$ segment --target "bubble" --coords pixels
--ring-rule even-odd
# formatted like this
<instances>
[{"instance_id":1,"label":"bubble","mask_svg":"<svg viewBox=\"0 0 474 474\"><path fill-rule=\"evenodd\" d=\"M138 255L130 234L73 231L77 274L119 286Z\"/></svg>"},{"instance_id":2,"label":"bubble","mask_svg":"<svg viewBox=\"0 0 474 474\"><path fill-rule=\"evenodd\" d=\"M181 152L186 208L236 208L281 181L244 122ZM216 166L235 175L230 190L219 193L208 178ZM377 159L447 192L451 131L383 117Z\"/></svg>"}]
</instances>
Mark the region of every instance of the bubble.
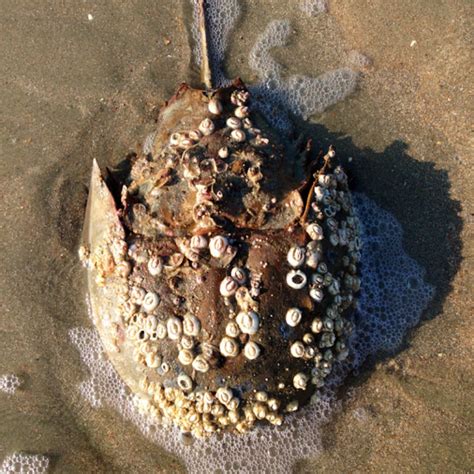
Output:
<instances>
[{"instance_id":1,"label":"bubble","mask_svg":"<svg viewBox=\"0 0 474 474\"><path fill-rule=\"evenodd\" d=\"M0 473L3 474L17 473L26 474L41 474L46 473L49 465L49 460L47 456L38 454L13 453L6 458L5 459L0 467Z\"/></svg>"},{"instance_id":2,"label":"bubble","mask_svg":"<svg viewBox=\"0 0 474 474\"><path fill-rule=\"evenodd\" d=\"M309 16L314 16L322 13L326 13L328 10L328 0L301 0L299 6L300 10L304 13Z\"/></svg>"},{"instance_id":3,"label":"bubble","mask_svg":"<svg viewBox=\"0 0 474 474\"><path fill-rule=\"evenodd\" d=\"M340 68L314 77L299 75L292 75L287 79L282 78L282 67L272 57L270 53L272 48L285 46L290 32L290 22L286 20L278 20L269 23L264 31L257 40L249 56L249 66L256 71L262 82L250 88L253 93L257 98L257 106L266 116L272 125L283 130L291 128L291 123L285 109L289 109L292 113L305 119L317 113L321 113L330 106L344 99L354 91L357 85L358 73L347 67Z\"/></svg>"},{"instance_id":4,"label":"bubble","mask_svg":"<svg viewBox=\"0 0 474 474\"><path fill-rule=\"evenodd\" d=\"M348 54L348 61L354 66L359 69L364 69L369 67L372 63L371 59L362 53L358 51L354 50L350 50Z\"/></svg>"},{"instance_id":5,"label":"bubble","mask_svg":"<svg viewBox=\"0 0 474 474\"><path fill-rule=\"evenodd\" d=\"M1 391L10 395L14 394L20 386L22 382L18 376L14 374L5 374L0 377L0 391Z\"/></svg>"}]
</instances>

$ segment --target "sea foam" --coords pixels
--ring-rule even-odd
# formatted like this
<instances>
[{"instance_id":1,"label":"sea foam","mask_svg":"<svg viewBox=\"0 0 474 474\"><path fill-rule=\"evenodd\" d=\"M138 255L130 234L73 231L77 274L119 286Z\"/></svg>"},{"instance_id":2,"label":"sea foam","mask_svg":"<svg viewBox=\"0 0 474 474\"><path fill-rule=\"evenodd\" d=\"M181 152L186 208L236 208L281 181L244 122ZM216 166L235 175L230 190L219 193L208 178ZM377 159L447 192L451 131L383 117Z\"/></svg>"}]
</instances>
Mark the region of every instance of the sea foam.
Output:
<instances>
[{"instance_id":1,"label":"sea foam","mask_svg":"<svg viewBox=\"0 0 474 474\"><path fill-rule=\"evenodd\" d=\"M14 453L5 458L0 468L0 474L42 474L47 472L49 464L49 459L46 455L36 454Z\"/></svg>"},{"instance_id":2,"label":"sea foam","mask_svg":"<svg viewBox=\"0 0 474 474\"><path fill-rule=\"evenodd\" d=\"M409 328L416 325L433 294L433 288L423 281L424 271L404 250L402 243L403 234L401 226L393 216L363 194L354 194L354 203L363 225L362 233L361 288L356 314L357 324L349 343L353 357L352 361L339 365L321 394L317 402L286 418L282 427L262 426L243 436L230 434L203 440L195 439L191 445L184 444L178 429L171 426L162 426L142 413L136 399L129 391L105 355L99 335L94 328L75 328L70 331L71 340L79 350L81 358L90 371L90 377L81 384L80 391L93 407L110 406L120 412L125 419L134 423L147 438L183 459L190 472L214 472L220 469L226 472L289 472L295 462L303 458L316 456L322 451L321 427L331 419L341 402L336 396L335 391L347 374L359 368L367 357L396 349Z\"/></svg>"}]
</instances>

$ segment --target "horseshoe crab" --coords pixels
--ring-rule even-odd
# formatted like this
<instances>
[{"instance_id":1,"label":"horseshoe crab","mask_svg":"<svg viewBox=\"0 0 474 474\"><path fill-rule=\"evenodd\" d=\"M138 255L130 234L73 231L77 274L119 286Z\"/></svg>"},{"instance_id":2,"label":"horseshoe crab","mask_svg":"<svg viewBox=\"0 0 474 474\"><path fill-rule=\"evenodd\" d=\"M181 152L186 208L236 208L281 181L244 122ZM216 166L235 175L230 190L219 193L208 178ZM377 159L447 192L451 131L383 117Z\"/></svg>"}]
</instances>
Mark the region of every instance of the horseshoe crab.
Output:
<instances>
[{"instance_id":1,"label":"horseshoe crab","mask_svg":"<svg viewBox=\"0 0 474 474\"><path fill-rule=\"evenodd\" d=\"M347 358L346 338L351 329L350 309L360 285L356 267L360 258L358 227L344 170L334 164L334 149L314 159L310 144L286 143L252 107L250 94L240 79L228 87L213 89L208 78L205 91L183 84L161 111L151 147L130 159L130 171L118 192L112 191L94 160L80 256L88 269L88 284L93 318L111 362L149 415L172 422L183 431L201 437L223 430L246 432L260 419L279 426L287 415L310 401L324 382L336 361Z\"/></svg>"}]
</instances>

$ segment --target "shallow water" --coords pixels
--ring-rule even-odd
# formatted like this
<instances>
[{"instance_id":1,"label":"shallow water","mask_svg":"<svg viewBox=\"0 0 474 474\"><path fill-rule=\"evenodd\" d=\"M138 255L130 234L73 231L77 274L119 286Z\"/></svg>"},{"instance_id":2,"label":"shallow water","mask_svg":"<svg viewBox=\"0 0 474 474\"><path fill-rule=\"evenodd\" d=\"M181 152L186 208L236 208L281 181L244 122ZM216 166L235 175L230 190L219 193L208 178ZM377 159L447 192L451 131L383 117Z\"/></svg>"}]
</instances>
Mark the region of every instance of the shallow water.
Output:
<instances>
[{"instance_id":1,"label":"shallow water","mask_svg":"<svg viewBox=\"0 0 474 474\"><path fill-rule=\"evenodd\" d=\"M472 466L469 428L472 421L472 329L468 326L472 287L469 270L472 181L467 132L469 81L465 66L470 36L468 21L473 6L468 2L399 2L392 6L380 1L363 7L359 2L329 3L329 12L312 17L277 0L241 3L242 12L230 37L226 63L227 77L238 75L255 86L262 77L249 66L249 55L271 20L290 20L289 46L270 51L282 67L281 78L302 75L314 77L346 66L361 73L357 92L313 117L310 124L299 123L324 147L333 142L354 177L354 187L394 215L403 228L405 250L426 272L426 281L437 291L423 318L427 321L394 356L368 368L348 384L340 399L342 409L321 432L322 453L317 460L298 465L301 470L468 471ZM188 4L136 2L132 4L51 4L46 7L33 2L4 2L5 15L1 18L3 66L0 175L3 189L1 239L2 246L0 343L2 348L0 374L16 373L24 382L12 396L0 392L0 460L17 451L46 454L56 472L142 472L184 469L184 462L145 439L139 431L110 408L93 409L81 396L78 386L89 375L68 335L72 328L88 325L83 272L76 257L92 157L98 159L102 166L115 164L130 151L138 148L153 127L159 105L173 93L180 80L197 81L189 33L192 15ZM373 63L354 65L352 50L365 54ZM465 369L459 372L459 360L465 361Z\"/></svg>"}]
</instances>

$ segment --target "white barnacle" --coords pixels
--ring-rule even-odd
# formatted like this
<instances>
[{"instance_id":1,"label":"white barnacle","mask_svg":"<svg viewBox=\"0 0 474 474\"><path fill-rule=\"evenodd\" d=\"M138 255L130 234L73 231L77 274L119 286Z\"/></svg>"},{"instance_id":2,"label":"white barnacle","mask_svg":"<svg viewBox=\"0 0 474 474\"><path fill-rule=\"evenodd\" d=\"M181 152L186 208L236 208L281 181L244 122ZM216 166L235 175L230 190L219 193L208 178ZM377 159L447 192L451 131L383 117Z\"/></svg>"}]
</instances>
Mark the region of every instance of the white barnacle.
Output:
<instances>
[{"instance_id":1,"label":"white barnacle","mask_svg":"<svg viewBox=\"0 0 474 474\"><path fill-rule=\"evenodd\" d=\"M201 235L196 235L191 238L190 243L190 248L195 251L199 251L198 252L207 248L208 244L207 238Z\"/></svg>"},{"instance_id":2,"label":"white barnacle","mask_svg":"<svg viewBox=\"0 0 474 474\"><path fill-rule=\"evenodd\" d=\"M170 135L169 142L171 146L177 146L180 142L181 138L181 134L179 133L174 133Z\"/></svg>"},{"instance_id":3,"label":"white barnacle","mask_svg":"<svg viewBox=\"0 0 474 474\"><path fill-rule=\"evenodd\" d=\"M323 286L325 277L327 275L323 275L319 273L315 273L311 275L311 284L315 285L315 286L319 287Z\"/></svg>"},{"instance_id":4,"label":"white barnacle","mask_svg":"<svg viewBox=\"0 0 474 474\"><path fill-rule=\"evenodd\" d=\"M236 321L239 326L241 331L245 334L252 335L256 333L259 327L260 318L259 318L258 314L253 311L246 312L242 311L237 314Z\"/></svg>"},{"instance_id":5,"label":"white barnacle","mask_svg":"<svg viewBox=\"0 0 474 474\"><path fill-rule=\"evenodd\" d=\"M323 198L325 194L325 190L324 188L320 186L316 186L314 189L314 193L317 201L322 201Z\"/></svg>"},{"instance_id":6,"label":"white barnacle","mask_svg":"<svg viewBox=\"0 0 474 474\"><path fill-rule=\"evenodd\" d=\"M146 365L151 368L157 368L160 366L161 362L161 358L156 353L152 352L151 352L146 355L145 360Z\"/></svg>"},{"instance_id":7,"label":"white barnacle","mask_svg":"<svg viewBox=\"0 0 474 474\"><path fill-rule=\"evenodd\" d=\"M330 231L335 232L338 230L338 224L337 220L332 217L331 217L326 220L326 224Z\"/></svg>"},{"instance_id":8,"label":"white barnacle","mask_svg":"<svg viewBox=\"0 0 474 474\"><path fill-rule=\"evenodd\" d=\"M201 327L200 320L195 316L190 314L186 314L183 320L183 331L185 335L190 336L198 336L200 332Z\"/></svg>"},{"instance_id":9,"label":"white barnacle","mask_svg":"<svg viewBox=\"0 0 474 474\"><path fill-rule=\"evenodd\" d=\"M266 137L260 136L262 135L257 135L255 139L255 141L256 145L263 146L265 146L269 144L269 139Z\"/></svg>"},{"instance_id":10,"label":"white barnacle","mask_svg":"<svg viewBox=\"0 0 474 474\"><path fill-rule=\"evenodd\" d=\"M208 105L208 109L211 114L216 115L220 115L222 112L223 108L222 104L219 99L218 99L214 97L209 101Z\"/></svg>"},{"instance_id":11,"label":"white barnacle","mask_svg":"<svg viewBox=\"0 0 474 474\"><path fill-rule=\"evenodd\" d=\"M225 331L226 335L233 338L238 337L240 333L240 329L238 324L234 321L230 321L226 326Z\"/></svg>"},{"instance_id":12,"label":"white barnacle","mask_svg":"<svg viewBox=\"0 0 474 474\"><path fill-rule=\"evenodd\" d=\"M336 215L336 211L337 212L335 207L331 205L324 207L324 212L327 217L333 217Z\"/></svg>"},{"instance_id":13,"label":"white barnacle","mask_svg":"<svg viewBox=\"0 0 474 474\"><path fill-rule=\"evenodd\" d=\"M338 231L339 244L342 246L344 246L348 245L349 241L349 233L347 229L348 228L340 228Z\"/></svg>"},{"instance_id":14,"label":"white barnacle","mask_svg":"<svg viewBox=\"0 0 474 474\"><path fill-rule=\"evenodd\" d=\"M158 339L165 339L167 335L167 328L165 324L161 322L158 322L157 326L155 331Z\"/></svg>"},{"instance_id":15,"label":"white barnacle","mask_svg":"<svg viewBox=\"0 0 474 474\"><path fill-rule=\"evenodd\" d=\"M323 285L325 286L329 286L333 283L334 279L332 275L328 272L323 277Z\"/></svg>"},{"instance_id":16,"label":"white barnacle","mask_svg":"<svg viewBox=\"0 0 474 474\"><path fill-rule=\"evenodd\" d=\"M180 319L176 317L172 316L174 317L170 317L167 321L167 327L168 337L173 340L178 340L182 333L182 323Z\"/></svg>"},{"instance_id":17,"label":"white barnacle","mask_svg":"<svg viewBox=\"0 0 474 474\"><path fill-rule=\"evenodd\" d=\"M236 142L241 142L245 141L246 137L246 135L244 131L240 129L233 129L231 133L231 138Z\"/></svg>"},{"instance_id":18,"label":"white barnacle","mask_svg":"<svg viewBox=\"0 0 474 474\"><path fill-rule=\"evenodd\" d=\"M193 362L194 358L193 353L188 349L181 349L178 353L178 361L183 365L189 365Z\"/></svg>"},{"instance_id":19,"label":"white barnacle","mask_svg":"<svg viewBox=\"0 0 474 474\"><path fill-rule=\"evenodd\" d=\"M209 363L202 355L198 355L192 362L192 366L195 370L199 372L206 373L209 369Z\"/></svg>"},{"instance_id":20,"label":"white barnacle","mask_svg":"<svg viewBox=\"0 0 474 474\"><path fill-rule=\"evenodd\" d=\"M324 353L323 356L324 360L329 361L327 362L332 362L334 359L334 355L331 349L327 349Z\"/></svg>"},{"instance_id":21,"label":"white barnacle","mask_svg":"<svg viewBox=\"0 0 474 474\"><path fill-rule=\"evenodd\" d=\"M306 260L305 262L307 266L313 269L316 269L318 265L321 258L321 254L320 251L313 249L307 249L306 254Z\"/></svg>"},{"instance_id":22,"label":"white barnacle","mask_svg":"<svg viewBox=\"0 0 474 474\"><path fill-rule=\"evenodd\" d=\"M328 288L329 293L334 296L339 294L340 292L340 284L338 280L336 279L334 279Z\"/></svg>"},{"instance_id":23,"label":"white barnacle","mask_svg":"<svg viewBox=\"0 0 474 474\"><path fill-rule=\"evenodd\" d=\"M126 330L126 335L128 339L132 340L136 340L138 336L139 328L135 325L129 325Z\"/></svg>"},{"instance_id":24,"label":"white barnacle","mask_svg":"<svg viewBox=\"0 0 474 474\"><path fill-rule=\"evenodd\" d=\"M275 398L270 398L269 400L268 398L267 404L271 411L277 411L280 407L280 401Z\"/></svg>"},{"instance_id":25,"label":"white barnacle","mask_svg":"<svg viewBox=\"0 0 474 474\"><path fill-rule=\"evenodd\" d=\"M219 387L216 392L216 396L218 400L221 404L226 405L232 400L233 396L231 389L222 387Z\"/></svg>"},{"instance_id":26,"label":"white barnacle","mask_svg":"<svg viewBox=\"0 0 474 474\"><path fill-rule=\"evenodd\" d=\"M130 298L132 302L138 305L142 304L146 294L146 291L142 288L134 286L130 288Z\"/></svg>"},{"instance_id":27,"label":"white barnacle","mask_svg":"<svg viewBox=\"0 0 474 474\"><path fill-rule=\"evenodd\" d=\"M324 294L323 290L319 288L314 287L310 289L309 294L310 298L317 302L321 302L324 296Z\"/></svg>"},{"instance_id":28,"label":"white barnacle","mask_svg":"<svg viewBox=\"0 0 474 474\"><path fill-rule=\"evenodd\" d=\"M344 361L349 355L349 350L347 349L343 349L337 356L337 360L342 361Z\"/></svg>"},{"instance_id":29,"label":"white barnacle","mask_svg":"<svg viewBox=\"0 0 474 474\"><path fill-rule=\"evenodd\" d=\"M194 346L194 341L193 337L187 335L183 335L180 341L180 343L182 348L185 349L192 349Z\"/></svg>"},{"instance_id":30,"label":"white barnacle","mask_svg":"<svg viewBox=\"0 0 474 474\"><path fill-rule=\"evenodd\" d=\"M323 324L322 320L318 318L314 318L311 324L311 331L316 334L320 333L321 332L323 328Z\"/></svg>"},{"instance_id":31,"label":"white barnacle","mask_svg":"<svg viewBox=\"0 0 474 474\"><path fill-rule=\"evenodd\" d=\"M196 142L200 140L202 136L202 134L200 130L196 129L197 130L191 130L188 135L190 139Z\"/></svg>"},{"instance_id":32,"label":"white barnacle","mask_svg":"<svg viewBox=\"0 0 474 474\"><path fill-rule=\"evenodd\" d=\"M243 285L246 281L246 274L244 270L242 268L238 267L233 267L231 271L231 275L234 280L240 285Z\"/></svg>"},{"instance_id":33,"label":"white barnacle","mask_svg":"<svg viewBox=\"0 0 474 474\"><path fill-rule=\"evenodd\" d=\"M163 270L163 261L161 257L155 256L156 257L151 257L148 261L147 266L148 272L149 272L151 276L157 276L161 274Z\"/></svg>"},{"instance_id":34,"label":"white barnacle","mask_svg":"<svg viewBox=\"0 0 474 474\"><path fill-rule=\"evenodd\" d=\"M327 264L324 262L320 262L317 268L317 271L322 274L326 274L328 270Z\"/></svg>"},{"instance_id":35,"label":"white barnacle","mask_svg":"<svg viewBox=\"0 0 474 474\"><path fill-rule=\"evenodd\" d=\"M303 288L306 284L307 282L307 278L305 274L300 270L291 270L291 271L287 273L286 278L287 285L291 288L298 290Z\"/></svg>"},{"instance_id":36,"label":"white barnacle","mask_svg":"<svg viewBox=\"0 0 474 474\"><path fill-rule=\"evenodd\" d=\"M218 151L218 156L223 159L225 159L229 156L229 152L228 147L224 146L225 147L221 147Z\"/></svg>"},{"instance_id":37,"label":"white barnacle","mask_svg":"<svg viewBox=\"0 0 474 474\"><path fill-rule=\"evenodd\" d=\"M216 258L221 258L225 253L229 245L228 240L226 237L218 235L211 238L209 245L210 255Z\"/></svg>"},{"instance_id":38,"label":"white barnacle","mask_svg":"<svg viewBox=\"0 0 474 474\"><path fill-rule=\"evenodd\" d=\"M287 324L292 327L296 327L300 322L302 318L302 311L298 308L290 308L286 313L285 319Z\"/></svg>"},{"instance_id":39,"label":"white barnacle","mask_svg":"<svg viewBox=\"0 0 474 474\"><path fill-rule=\"evenodd\" d=\"M152 312L158 305L160 301L159 295L154 292L148 292L143 299L142 306L144 310L148 313Z\"/></svg>"},{"instance_id":40,"label":"white barnacle","mask_svg":"<svg viewBox=\"0 0 474 474\"><path fill-rule=\"evenodd\" d=\"M355 276L353 280L353 284L352 288L354 292L358 292L360 290L361 282L359 277Z\"/></svg>"},{"instance_id":41,"label":"white barnacle","mask_svg":"<svg viewBox=\"0 0 474 474\"><path fill-rule=\"evenodd\" d=\"M305 353L304 358L308 360L314 358L314 357L316 354L316 350L314 347L310 347L310 346L305 348ZM305 337L303 335L303 340L305 340ZM312 344L314 342L314 338L313 339L313 340ZM306 339L309 339L308 336ZM310 334L309 336L311 336Z\"/></svg>"},{"instance_id":42,"label":"white barnacle","mask_svg":"<svg viewBox=\"0 0 474 474\"><path fill-rule=\"evenodd\" d=\"M184 391L189 391L192 389L193 385L192 379L186 374L182 373L178 375L177 380L178 387L182 389Z\"/></svg>"},{"instance_id":43,"label":"white barnacle","mask_svg":"<svg viewBox=\"0 0 474 474\"><path fill-rule=\"evenodd\" d=\"M239 284L230 276L226 276L222 281L219 288L221 296L228 297L234 295L237 290L239 286Z\"/></svg>"},{"instance_id":44,"label":"white barnacle","mask_svg":"<svg viewBox=\"0 0 474 474\"><path fill-rule=\"evenodd\" d=\"M290 266L294 268L298 268L304 263L305 259L305 249L302 247L296 246L292 246L288 252L287 256L287 260Z\"/></svg>"},{"instance_id":45,"label":"white barnacle","mask_svg":"<svg viewBox=\"0 0 474 474\"><path fill-rule=\"evenodd\" d=\"M128 276L131 272L132 267L131 266L130 262L126 261L122 261L115 267L115 271L121 276L124 278L128 277Z\"/></svg>"},{"instance_id":46,"label":"white barnacle","mask_svg":"<svg viewBox=\"0 0 474 474\"><path fill-rule=\"evenodd\" d=\"M247 359L252 360L253 360L259 357L261 350L258 344L253 341L250 341L245 344L244 349L244 355Z\"/></svg>"},{"instance_id":47,"label":"white barnacle","mask_svg":"<svg viewBox=\"0 0 474 474\"><path fill-rule=\"evenodd\" d=\"M253 124L249 118L243 118L242 123L244 128L247 129L251 129L248 131L253 133L255 132L253 131L257 129L253 129L252 130Z\"/></svg>"},{"instance_id":48,"label":"white barnacle","mask_svg":"<svg viewBox=\"0 0 474 474\"><path fill-rule=\"evenodd\" d=\"M226 125L230 128L234 129L238 129L241 128L241 121L239 118L235 117L229 117L226 122Z\"/></svg>"},{"instance_id":49,"label":"white barnacle","mask_svg":"<svg viewBox=\"0 0 474 474\"><path fill-rule=\"evenodd\" d=\"M151 315L147 317L145 321L145 329L150 335L154 333L156 330L158 322L156 316Z\"/></svg>"},{"instance_id":50,"label":"white barnacle","mask_svg":"<svg viewBox=\"0 0 474 474\"><path fill-rule=\"evenodd\" d=\"M206 136L212 134L215 129L215 126L212 120L208 118L205 118L199 125L199 129L202 134Z\"/></svg>"},{"instance_id":51,"label":"white barnacle","mask_svg":"<svg viewBox=\"0 0 474 474\"><path fill-rule=\"evenodd\" d=\"M334 175L337 181L340 182L344 182L347 180L347 176L343 169L342 170L341 166L337 166L334 171Z\"/></svg>"},{"instance_id":52,"label":"white barnacle","mask_svg":"<svg viewBox=\"0 0 474 474\"><path fill-rule=\"evenodd\" d=\"M334 233L331 233L329 237L330 244L333 246L337 246L339 243L339 238L338 234Z\"/></svg>"},{"instance_id":53,"label":"white barnacle","mask_svg":"<svg viewBox=\"0 0 474 474\"><path fill-rule=\"evenodd\" d=\"M239 106L235 109L234 113L237 118L242 119L248 116L249 112L249 108L245 106Z\"/></svg>"},{"instance_id":54,"label":"white barnacle","mask_svg":"<svg viewBox=\"0 0 474 474\"><path fill-rule=\"evenodd\" d=\"M225 357L236 357L239 353L239 346L236 340L229 337L223 337L220 342L219 347L221 354Z\"/></svg>"},{"instance_id":55,"label":"white barnacle","mask_svg":"<svg viewBox=\"0 0 474 474\"><path fill-rule=\"evenodd\" d=\"M297 411L299 406L299 402L296 400L294 400L292 401L286 405L286 411L289 412L293 412Z\"/></svg>"},{"instance_id":56,"label":"white barnacle","mask_svg":"<svg viewBox=\"0 0 474 474\"><path fill-rule=\"evenodd\" d=\"M255 399L260 402L267 402L268 398L268 393L264 391L259 391L255 393Z\"/></svg>"},{"instance_id":57,"label":"white barnacle","mask_svg":"<svg viewBox=\"0 0 474 474\"><path fill-rule=\"evenodd\" d=\"M231 96L231 100L232 104L239 106L240 106L244 105L247 101L250 95L248 91L242 90L236 90L232 92Z\"/></svg>"},{"instance_id":58,"label":"white barnacle","mask_svg":"<svg viewBox=\"0 0 474 474\"><path fill-rule=\"evenodd\" d=\"M296 389L302 390L306 390L307 385L309 378L306 374L305 374L301 372L296 374L293 378L293 384Z\"/></svg>"},{"instance_id":59,"label":"white barnacle","mask_svg":"<svg viewBox=\"0 0 474 474\"><path fill-rule=\"evenodd\" d=\"M329 187L331 185L332 179L331 175L327 174L320 174L318 178L318 180L319 184L325 187Z\"/></svg>"},{"instance_id":60,"label":"white barnacle","mask_svg":"<svg viewBox=\"0 0 474 474\"><path fill-rule=\"evenodd\" d=\"M332 331L334 328L334 322L333 320L329 318L325 318L323 321L323 325L325 330L330 331Z\"/></svg>"},{"instance_id":61,"label":"white barnacle","mask_svg":"<svg viewBox=\"0 0 474 474\"><path fill-rule=\"evenodd\" d=\"M292 357L297 358L301 358L304 356L305 352L305 348L304 344L300 341L295 341L290 347L290 353Z\"/></svg>"},{"instance_id":62,"label":"white barnacle","mask_svg":"<svg viewBox=\"0 0 474 474\"><path fill-rule=\"evenodd\" d=\"M255 403L252 408L253 412L257 419L261 420L265 419L268 413L268 408L262 403Z\"/></svg>"},{"instance_id":63,"label":"white barnacle","mask_svg":"<svg viewBox=\"0 0 474 474\"><path fill-rule=\"evenodd\" d=\"M229 410L237 410L240 404L240 400L236 397L234 397L228 402L228 406L227 406Z\"/></svg>"},{"instance_id":64,"label":"white barnacle","mask_svg":"<svg viewBox=\"0 0 474 474\"><path fill-rule=\"evenodd\" d=\"M324 234L323 229L319 224L315 223L311 223L306 226L306 231L309 236L312 240L321 240L324 238Z\"/></svg>"},{"instance_id":65,"label":"white barnacle","mask_svg":"<svg viewBox=\"0 0 474 474\"><path fill-rule=\"evenodd\" d=\"M184 135L180 141L179 146L181 148L185 148L185 149L189 148L194 145L194 141L190 138L185 136Z\"/></svg>"}]
</instances>

